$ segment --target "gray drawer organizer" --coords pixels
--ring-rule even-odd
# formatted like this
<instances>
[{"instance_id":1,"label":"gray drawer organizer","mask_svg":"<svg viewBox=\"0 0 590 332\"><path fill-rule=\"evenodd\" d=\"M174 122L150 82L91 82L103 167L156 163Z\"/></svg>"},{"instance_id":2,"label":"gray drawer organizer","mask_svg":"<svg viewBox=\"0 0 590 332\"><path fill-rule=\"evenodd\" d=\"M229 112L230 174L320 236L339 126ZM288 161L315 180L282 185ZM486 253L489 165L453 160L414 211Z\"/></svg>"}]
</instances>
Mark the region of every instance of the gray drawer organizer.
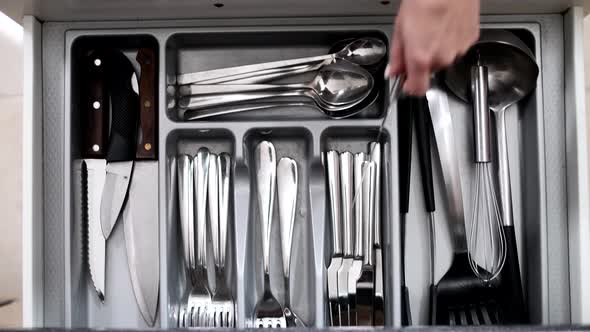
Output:
<instances>
[{"instance_id":1,"label":"gray drawer organizer","mask_svg":"<svg viewBox=\"0 0 590 332\"><path fill-rule=\"evenodd\" d=\"M144 322L137 308L129 279L122 228L118 225L107 245L107 301L102 305L94 295L82 256L80 221L74 202L75 185L73 165L79 156L78 117L74 85L76 45L84 40L116 45L132 54L139 42L148 41L157 46L159 62L158 84L159 120L160 297L157 327L175 328L175 316L185 285L181 262L174 161L178 153L195 154L198 147L207 147L214 153L229 152L236 162L233 171L233 230L230 234L234 296L237 302L238 328L246 328L262 288L261 261L256 205L250 189L254 181L250 159L256 144L263 139L273 141L278 157L289 156L298 161L300 174L298 210L296 215L293 297L295 310L314 328L326 327L326 297L325 282L330 243L327 215L327 195L320 154L328 149L365 151L385 115L385 103L380 99L370 106L365 115L342 120L332 120L311 109L293 108L228 116L205 121L181 122L174 107L169 109L168 85L177 73L327 52L334 41L370 34L391 38L390 17L333 17L320 19L309 18L160 21L76 22L45 22L35 36L42 41L37 69L42 67L42 125L42 227L38 223L40 246L33 249L32 262L42 274L40 286L34 280L30 297L24 300L32 312L28 323L34 326L145 328ZM566 63L569 25L575 18L559 15L499 15L482 17L482 29L512 29L532 48L542 69L535 93L507 114L515 222L527 302L533 324L579 323L590 317L578 308L585 300L579 299L577 277L585 269L570 261L579 240L570 238L572 209L568 201L568 184L573 171L567 164L566 142L571 124L565 114L574 108L566 103L567 84L572 83L563 73L573 68ZM390 201L382 202L382 214L390 217L384 223L386 306L386 326L400 327L400 276L396 108L385 125L386 134L382 138L388 176L382 182L392 193ZM415 324L426 324L428 273L427 215L423 206L417 158L413 152L412 182L407 231L406 276ZM451 101L466 213L470 210L471 146L471 108L452 96ZM437 231L437 278L441 278L450 262L450 247L440 169L434 158ZM272 282L277 294L282 298L282 281L278 278ZM278 233L273 235L273 246L278 249ZM271 261L279 262L278 251Z\"/></svg>"}]
</instances>

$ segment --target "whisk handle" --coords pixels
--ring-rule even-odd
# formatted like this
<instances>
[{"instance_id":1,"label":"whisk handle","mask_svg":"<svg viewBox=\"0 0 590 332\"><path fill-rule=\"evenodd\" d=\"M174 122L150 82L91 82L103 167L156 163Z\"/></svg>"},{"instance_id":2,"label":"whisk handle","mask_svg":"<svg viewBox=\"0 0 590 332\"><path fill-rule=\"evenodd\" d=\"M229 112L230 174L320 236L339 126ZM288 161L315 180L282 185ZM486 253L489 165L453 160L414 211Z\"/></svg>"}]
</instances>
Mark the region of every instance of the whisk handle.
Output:
<instances>
[{"instance_id":1,"label":"whisk handle","mask_svg":"<svg viewBox=\"0 0 590 332\"><path fill-rule=\"evenodd\" d=\"M428 212L435 212L435 204L433 184L431 149L431 119L426 98L416 98L414 101L416 106L415 109L417 141L419 154L420 167L425 204Z\"/></svg>"}]
</instances>

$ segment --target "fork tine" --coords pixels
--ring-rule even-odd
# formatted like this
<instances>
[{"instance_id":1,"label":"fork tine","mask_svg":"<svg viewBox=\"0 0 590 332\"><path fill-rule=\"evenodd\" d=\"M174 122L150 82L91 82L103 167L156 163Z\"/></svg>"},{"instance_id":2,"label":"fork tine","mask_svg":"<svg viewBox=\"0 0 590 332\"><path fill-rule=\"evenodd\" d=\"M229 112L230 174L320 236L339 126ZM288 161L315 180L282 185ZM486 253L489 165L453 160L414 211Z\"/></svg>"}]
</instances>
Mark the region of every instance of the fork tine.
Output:
<instances>
[{"instance_id":1,"label":"fork tine","mask_svg":"<svg viewBox=\"0 0 590 332\"><path fill-rule=\"evenodd\" d=\"M451 310L449 310L448 313L448 322L449 326L455 326L456 324L455 319L455 315L453 311Z\"/></svg>"},{"instance_id":2,"label":"fork tine","mask_svg":"<svg viewBox=\"0 0 590 332\"><path fill-rule=\"evenodd\" d=\"M482 306L481 309L482 316L485 324L488 325L489 325L493 324L492 320L490 316L486 307L487 306Z\"/></svg>"},{"instance_id":3,"label":"fork tine","mask_svg":"<svg viewBox=\"0 0 590 332\"><path fill-rule=\"evenodd\" d=\"M212 317L214 322L213 326L219 327L223 327L223 321L222 312L221 308L217 307L214 311L213 317Z\"/></svg>"},{"instance_id":4,"label":"fork tine","mask_svg":"<svg viewBox=\"0 0 590 332\"><path fill-rule=\"evenodd\" d=\"M471 316L472 324L475 325L480 325L480 322L477 309L479 309L478 306L473 306L469 308L469 309Z\"/></svg>"},{"instance_id":5,"label":"fork tine","mask_svg":"<svg viewBox=\"0 0 590 332\"><path fill-rule=\"evenodd\" d=\"M459 309L460 325L464 326L468 325L467 317L466 315L465 308L461 308Z\"/></svg>"}]
</instances>

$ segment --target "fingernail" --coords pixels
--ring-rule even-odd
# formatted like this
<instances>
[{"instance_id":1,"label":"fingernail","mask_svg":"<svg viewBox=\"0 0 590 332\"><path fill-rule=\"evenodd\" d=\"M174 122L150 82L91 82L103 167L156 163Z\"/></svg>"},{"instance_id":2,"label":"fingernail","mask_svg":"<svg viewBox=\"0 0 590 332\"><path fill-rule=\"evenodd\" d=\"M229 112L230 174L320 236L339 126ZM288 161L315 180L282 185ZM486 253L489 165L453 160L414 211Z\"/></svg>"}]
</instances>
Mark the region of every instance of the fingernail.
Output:
<instances>
[{"instance_id":1,"label":"fingernail","mask_svg":"<svg viewBox=\"0 0 590 332\"><path fill-rule=\"evenodd\" d=\"M384 71L384 79L387 79L391 76L389 75L390 69L390 64L388 63Z\"/></svg>"}]
</instances>

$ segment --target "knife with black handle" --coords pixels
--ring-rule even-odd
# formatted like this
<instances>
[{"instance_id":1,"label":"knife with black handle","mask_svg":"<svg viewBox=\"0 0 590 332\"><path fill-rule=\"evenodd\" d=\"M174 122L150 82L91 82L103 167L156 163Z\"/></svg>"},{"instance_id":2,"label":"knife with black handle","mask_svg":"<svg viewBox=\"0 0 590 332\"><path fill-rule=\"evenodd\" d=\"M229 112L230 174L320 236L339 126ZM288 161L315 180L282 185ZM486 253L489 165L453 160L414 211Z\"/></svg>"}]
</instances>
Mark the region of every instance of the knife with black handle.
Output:
<instances>
[{"instance_id":1,"label":"knife with black handle","mask_svg":"<svg viewBox=\"0 0 590 332\"><path fill-rule=\"evenodd\" d=\"M101 223L104 236L108 239L117 221L125 200L133 168L133 160L135 156L139 104L138 97L132 86L132 79L136 79L133 66L128 58L119 51L113 50L110 55L109 74L109 85L111 93L112 112L109 145L107 153L107 174L101 204Z\"/></svg>"},{"instance_id":2,"label":"knife with black handle","mask_svg":"<svg viewBox=\"0 0 590 332\"><path fill-rule=\"evenodd\" d=\"M101 230L100 213L101 200L106 174L106 146L109 104L108 74L107 70L108 62L108 53L103 50L95 50L83 59L84 84L85 88L82 99L81 116L84 140L83 141L82 158L80 178L81 196L80 202L82 214L82 219L85 223L86 237L87 243L85 244L90 276L100 302L105 300L105 269L106 241Z\"/></svg>"}]
</instances>

